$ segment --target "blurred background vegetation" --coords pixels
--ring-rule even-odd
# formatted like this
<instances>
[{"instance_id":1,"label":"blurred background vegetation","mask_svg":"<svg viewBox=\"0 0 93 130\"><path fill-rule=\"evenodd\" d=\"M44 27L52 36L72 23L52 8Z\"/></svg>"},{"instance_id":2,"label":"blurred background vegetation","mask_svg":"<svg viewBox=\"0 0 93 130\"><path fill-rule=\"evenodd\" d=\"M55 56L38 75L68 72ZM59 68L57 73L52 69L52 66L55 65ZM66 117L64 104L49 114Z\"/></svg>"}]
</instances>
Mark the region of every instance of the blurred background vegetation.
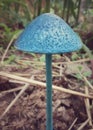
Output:
<instances>
[{"instance_id":1,"label":"blurred background vegetation","mask_svg":"<svg viewBox=\"0 0 93 130\"><path fill-rule=\"evenodd\" d=\"M93 42L93 0L0 0L0 46L6 47L7 45L14 35L18 36L21 30L23 30L28 23L34 19L34 18L43 13L48 12L54 13L58 15L64 19L70 26L78 32L79 32L82 37L85 41L85 42L89 41L88 42L92 40ZM93 47L93 44L92 45Z\"/></svg>"}]
</instances>

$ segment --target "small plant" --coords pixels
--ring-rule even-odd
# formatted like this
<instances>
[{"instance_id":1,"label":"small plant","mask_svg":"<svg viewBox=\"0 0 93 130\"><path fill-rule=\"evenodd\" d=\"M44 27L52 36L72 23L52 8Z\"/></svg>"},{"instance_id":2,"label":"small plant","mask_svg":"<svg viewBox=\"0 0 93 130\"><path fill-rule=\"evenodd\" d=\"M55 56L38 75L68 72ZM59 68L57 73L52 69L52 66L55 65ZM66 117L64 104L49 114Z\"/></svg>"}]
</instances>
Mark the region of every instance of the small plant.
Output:
<instances>
[{"instance_id":1,"label":"small plant","mask_svg":"<svg viewBox=\"0 0 93 130\"><path fill-rule=\"evenodd\" d=\"M74 75L78 80L82 80L83 76L86 77L91 77L92 72L90 71L84 71L83 73L83 65L80 66L79 65L77 69L79 70L77 71L81 73L77 73Z\"/></svg>"},{"instance_id":2,"label":"small plant","mask_svg":"<svg viewBox=\"0 0 93 130\"><path fill-rule=\"evenodd\" d=\"M6 47L7 46L7 42L8 44L14 35L16 36L16 37L20 34L22 30L12 30L12 28L8 27L6 24L2 23L0 23L1 33L3 35L0 35L1 38L0 43L3 43L5 45L2 47Z\"/></svg>"},{"instance_id":3,"label":"small plant","mask_svg":"<svg viewBox=\"0 0 93 130\"><path fill-rule=\"evenodd\" d=\"M14 59L15 61L16 56L12 54L12 55L9 56L8 59L7 58L4 62L4 64L9 64L13 63Z\"/></svg>"}]
</instances>

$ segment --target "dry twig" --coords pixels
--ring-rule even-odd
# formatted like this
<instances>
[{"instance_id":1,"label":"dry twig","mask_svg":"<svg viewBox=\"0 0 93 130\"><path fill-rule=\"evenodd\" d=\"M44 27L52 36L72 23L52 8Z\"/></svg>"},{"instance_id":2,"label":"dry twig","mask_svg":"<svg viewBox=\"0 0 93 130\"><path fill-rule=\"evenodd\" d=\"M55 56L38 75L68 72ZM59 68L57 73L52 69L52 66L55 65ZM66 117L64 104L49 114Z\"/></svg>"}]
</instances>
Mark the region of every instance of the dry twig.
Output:
<instances>
[{"instance_id":1,"label":"dry twig","mask_svg":"<svg viewBox=\"0 0 93 130\"><path fill-rule=\"evenodd\" d=\"M8 106L0 117L1 120L5 115L11 108L19 98L26 90L29 86L31 84L27 83L22 87L22 89L21 90L15 98ZM32 78L31 76L30 80Z\"/></svg>"},{"instance_id":2,"label":"dry twig","mask_svg":"<svg viewBox=\"0 0 93 130\"><path fill-rule=\"evenodd\" d=\"M9 49L11 45L15 38L15 34L9 43L3 55L1 61L1 63L2 65L5 58L5 56L6 56Z\"/></svg>"},{"instance_id":3,"label":"dry twig","mask_svg":"<svg viewBox=\"0 0 93 130\"><path fill-rule=\"evenodd\" d=\"M30 79L32 80L18 76L10 74L4 72L0 72L0 75L6 77L20 81L21 81L32 84L33 85L37 85L37 88L39 86L45 88L46 86L46 84L42 82L35 80L34 80ZM81 96L85 98L88 98L93 99L93 96L87 95L83 93L78 92L71 90L60 87L59 87L55 85L53 85L52 88L59 91L71 94Z\"/></svg>"},{"instance_id":4,"label":"dry twig","mask_svg":"<svg viewBox=\"0 0 93 130\"><path fill-rule=\"evenodd\" d=\"M87 115L90 120L89 121L89 125L92 126L92 120L90 108L92 108L90 106L89 99L87 97L85 100L84 98L85 104ZM88 94L89 94L88 88L89 87L85 86L85 93Z\"/></svg>"},{"instance_id":5,"label":"dry twig","mask_svg":"<svg viewBox=\"0 0 93 130\"><path fill-rule=\"evenodd\" d=\"M82 130L88 123L90 119L88 119L83 123L81 125L77 130Z\"/></svg>"},{"instance_id":6,"label":"dry twig","mask_svg":"<svg viewBox=\"0 0 93 130\"><path fill-rule=\"evenodd\" d=\"M75 119L72 123L68 130L72 130L73 127L77 120L77 118L75 118Z\"/></svg>"}]
</instances>

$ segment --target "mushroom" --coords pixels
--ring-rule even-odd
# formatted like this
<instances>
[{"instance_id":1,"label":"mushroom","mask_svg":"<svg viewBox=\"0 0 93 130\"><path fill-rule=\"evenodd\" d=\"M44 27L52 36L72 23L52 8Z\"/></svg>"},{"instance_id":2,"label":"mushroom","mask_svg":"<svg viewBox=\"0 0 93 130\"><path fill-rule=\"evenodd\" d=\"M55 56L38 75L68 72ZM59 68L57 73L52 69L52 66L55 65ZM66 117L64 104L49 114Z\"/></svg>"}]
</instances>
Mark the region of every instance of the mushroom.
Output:
<instances>
[{"instance_id":1,"label":"mushroom","mask_svg":"<svg viewBox=\"0 0 93 130\"><path fill-rule=\"evenodd\" d=\"M52 68L52 54L55 54L71 52L78 50L82 47L82 42L78 36L65 21L58 16L54 14L48 13L46 13L39 16L30 23L25 29L16 41L15 43L15 47L20 50L23 51L36 53L45 54L46 62L46 88L47 86L46 95L47 99L46 100L47 103L46 108L46 113L47 117L46 122L46 130L53 130L53 125L52 108Z\"/></svg>"}]
</instances>

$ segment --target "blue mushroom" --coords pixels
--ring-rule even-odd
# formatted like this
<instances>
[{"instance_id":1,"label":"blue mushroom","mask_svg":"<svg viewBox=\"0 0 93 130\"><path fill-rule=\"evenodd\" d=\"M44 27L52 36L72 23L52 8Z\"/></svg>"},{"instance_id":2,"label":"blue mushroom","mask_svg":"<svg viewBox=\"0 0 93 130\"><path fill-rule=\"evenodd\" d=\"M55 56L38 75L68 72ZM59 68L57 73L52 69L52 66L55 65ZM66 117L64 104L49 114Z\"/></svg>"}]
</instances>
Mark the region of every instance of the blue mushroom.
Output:
<instances>
[{"instance_id":1,"label":"blue mushroom","mask_svg":"<svg viewBox=\"0 0 93 130\"><path fill-rule=\"evenodd\" d=\"M15 43L15 47L20 50L23 51L37 53L41 53L45 54L46 58L46 85L47 89L46 94L47 97L46 102L47 100L46 113L47 117L46 124L46 130L53 130L53 124L52 107L52 54L66 53L78 50L82 47L82 42L79 37L71 28L65 21L58 16L50 13L46 13L39 16L30 23L25 29L16 41Z\"/></svg>"}]
</instances>

